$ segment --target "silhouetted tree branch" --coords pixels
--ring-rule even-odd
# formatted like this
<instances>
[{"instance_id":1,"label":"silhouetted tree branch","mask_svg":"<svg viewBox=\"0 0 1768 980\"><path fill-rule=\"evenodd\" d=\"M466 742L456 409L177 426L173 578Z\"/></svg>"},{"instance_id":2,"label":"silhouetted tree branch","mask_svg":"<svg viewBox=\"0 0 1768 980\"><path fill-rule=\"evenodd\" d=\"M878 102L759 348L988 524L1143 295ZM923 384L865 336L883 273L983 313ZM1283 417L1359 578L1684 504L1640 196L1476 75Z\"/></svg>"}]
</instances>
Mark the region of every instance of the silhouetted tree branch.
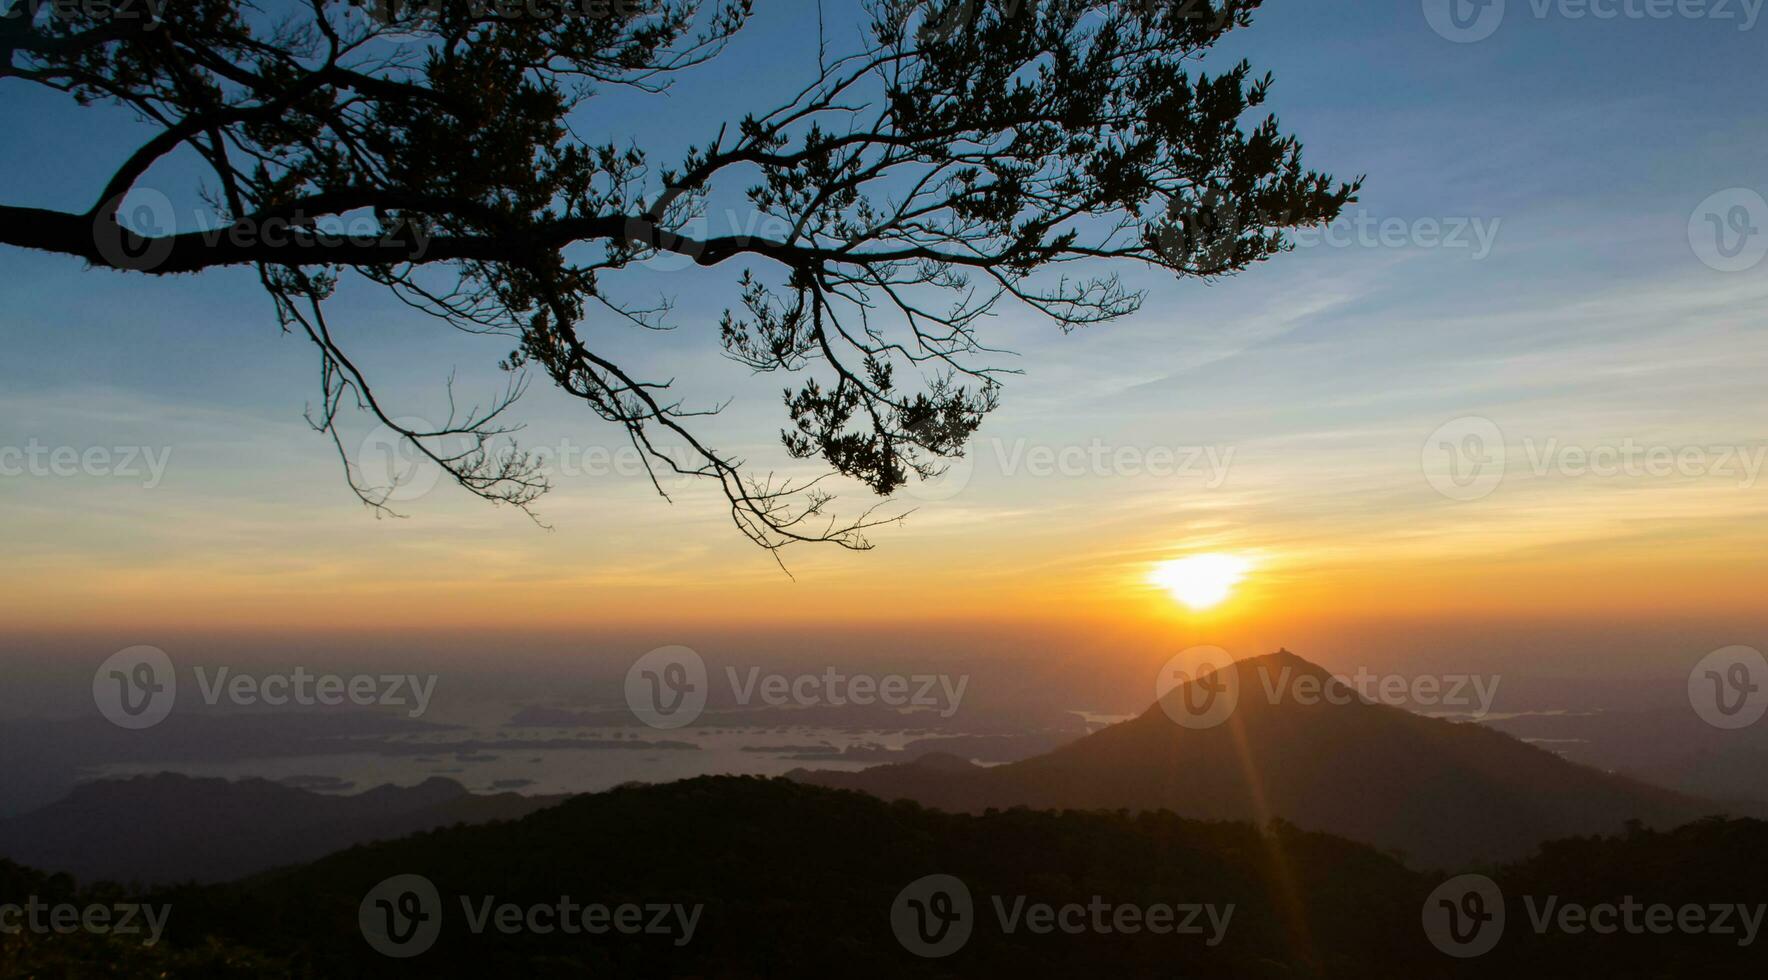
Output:
<instances>
[{"instance_id":1,"label":"silhouetted tree branch","mask_svg":"<svg viewBox=\"0 0 1768 980\"><path fill-rule=\"evenodd\" d=\"M0 242L78 257L94 266L162 275L254 265L286 328L307 335L321 355L323 398L310 420L336 441L340 411L361 410L394 429L474 494L527 509L548 485L531 457L501 447L514 429L506 415L534 369L624 431L652 465L717 482L742 533L769 550L802 540L868 548L865 530L890 516L835 517L822 481L762 477L694 436L693 418L668 381L635 377L596 347L584 327L594 314L650 328L667 327L668 304L637 305L617 293L621 270L667 252L709 268L737 260L740 303L719 324L726 354L753 370L786 373L784 447L887 496L910 478L934 475L997 406L1002 376L977 328L1004 300L1029 305L1066 329L1131 314L1142 300L1110 271L1110 260L1132 260L1190 277L1226 276L1287 248L1283 230L1332 220L1357 188L1303 168L1299 143L1269 118L1243 126L1271 85L1243 62L1209 75L1196 63L1226 32L1247 26L1258 0L878 0L866 9L869 40L838 58L819 48L819 71L790 102L730 122L672 166L659 166L637 145L583 143L568 121L611 87L654 93L715 56L749 21L752 0L534 0L512 10L476 0L291 1L271 11L219 0L172 0L159 9L50 7L23 0L0 19L0 76L128 108L157 128L78 213L0 204ZM324 308L342 274L360 275L457 328L509 338L510 388L489 405L425 430L399 425L327 325ZM123 207L172 153L194 153L209 169L212 224L168 231L130 226ZM769 234L694 237L688 230L717 188L741 186ZM360 482L338 440L356 493L383 510L387 497ZM344 221L369 221L369 233L341 234ZM685 463L653 440L688 446Z\"/></svg>"}]
</instances>

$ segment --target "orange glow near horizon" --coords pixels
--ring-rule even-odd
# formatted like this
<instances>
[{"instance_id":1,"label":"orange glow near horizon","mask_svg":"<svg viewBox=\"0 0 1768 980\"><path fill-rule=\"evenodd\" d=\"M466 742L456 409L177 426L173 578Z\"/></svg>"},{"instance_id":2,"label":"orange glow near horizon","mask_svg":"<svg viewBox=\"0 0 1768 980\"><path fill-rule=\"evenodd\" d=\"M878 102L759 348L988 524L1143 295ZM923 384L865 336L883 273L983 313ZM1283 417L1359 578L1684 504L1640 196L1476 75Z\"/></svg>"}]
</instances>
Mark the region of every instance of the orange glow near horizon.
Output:
<instances>
[{"instance_id":1,"label":"orange glow near horizon","mask_svg":"<svg viewBox=\"0 0 1768 980\"><path fill-rule=\"evenodd\" d=\"M804 551L793 558L794 579L733 545L704 563L657 561L652 568L619 568L546 553L561 538L513 531L462 556L433 537L417 545L357 534L385 546L378 550L316 534L319 542L275 541L273 561L254 564L217 551L177 558L108 554L101 563L63 552L0 572L0 621L15 629L59 630L104 627L144 630L191 627L261 630L289 627L387 630L496 628L560 629L695 622L726 625L849 624L874 621L943 623L1100 622L1227 628L1274 620L1289 622L1456 617L1515 623L1545 617L1610 623L1635 616L1731 617L1745 614L1759 598L1752 554L1764 539L1747 526L1733 526L1725 548L1663 548L1618 554L1611 548L1564 546L1555 553L1427 554L1405 542L1366 541L1355 550L1293 535L1285 548L1276 533L1220 535L1199 551L1142 541L1094 542L1091 555L1074 541L1005 534L992 545L992 563L966 566L944 542L904 539L865 554Z\"/></svg>"},{"instance_id":2,"label":"orange glow near horizon","mask_svg":"<svg viewBox=\"0 0 1768 980\"><path fill-rule=\"evenodd\" d=\"M282 512L229 489L224 503L167 491L150 499L152 510L58 509L45 502L7 512L18 560L0 569L0 619L13 631L125 630L148 643L155 634L192 628L250 631L327 628L377 631L638 629L670 632L688 623L760 629L813 624L839 632L863 623L1070 625L1083 633L1102 624L1197 635L1199 643L1242 630L1297 648L1309 628L1343 622L1436 620L1519 625L1549 619L1606 628L1620 621L1672 618L1746 623L1760 600L1760 558L1768 544L1759 491L1696 484L1617 493L1587 484L1557 488L1521 486L1473 504L1428 500L1409 509L1356 509L1340 499L1279 507L1257 495L1185 500L1170 513L1166 497L1135 498L1121 511L1097 506L1097 490L1079 481L983 491L880 532L874 552L805 547L785 555L791 577L722 522L689 505L588 508L562 490L544 533L520 516L437 493L405 521L375 521L349 505Z\"/></svg>"}]
</instances>

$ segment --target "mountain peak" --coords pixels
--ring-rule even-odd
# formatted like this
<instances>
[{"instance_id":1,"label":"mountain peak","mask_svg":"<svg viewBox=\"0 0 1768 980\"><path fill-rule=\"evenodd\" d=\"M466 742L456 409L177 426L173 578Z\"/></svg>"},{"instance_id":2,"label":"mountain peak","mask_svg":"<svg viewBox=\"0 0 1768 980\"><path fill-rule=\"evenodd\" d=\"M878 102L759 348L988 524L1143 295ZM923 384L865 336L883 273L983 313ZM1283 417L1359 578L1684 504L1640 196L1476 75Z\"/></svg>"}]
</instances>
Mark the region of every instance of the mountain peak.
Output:
<instances>
[{"instance_id":1,"label":"mountain peak","mask_svg":"<svg viewBox=\"0 0 1768 980\"><path fill-rule=\"evenodd\" d=\"M1276 652L1236 661L1236 666L1241 670L1270 668L1281 669L1285 668L1324 678L1332 676L1331 672L1317 664L1290 651L1286 648L1279 648Z\"/></svg>"},{"instance_id":2,"label":"mountain peak","mask_svg":"<svg viewBox=\"0 0 1768 980\"><path fill-rule=\"evenodd\" d=\"M953 772L966 772L982 768L968 759L948 752L935 751L924 754L904 764L926 770Z\"/></svg>"},{"instance_id":3,"label":"mountain peak","mask_svg":"<svg viewBox=\"0 0 1768 980\"><path fill-rule=\"evenodd\" d=\"M1324 688L1338 682L1332 672L1284 648L1259 656L1243 658L1222 664L1202 663L1195 665L1196 674L1181 679L1148 709L1148 713L1161 713L1161 700L1184 696L1184 689L1200 682L1214 684L1210 679L1217 674L1231 669L1237 693L1283 688L1300 678L1311 678Z\"/></svg>"},{"instance_id":4,"label":"mountain peak","mask_svg":"<svg viewBox=\"0 0 1768 980\"><path fill-rule=\"evenodd\" d=\"M1585 767L1483 726L1430 718L1363 696L1350 681L1284 648L1269 654L1221 664L1193 663L1152 708L1134 719L1111 725L1039 756L965 773L885 766L856 773L796 774L792 777L970 813L1004 807L1157 810L1208 820L1282 818L1303 827L1402 850L1420 860L1446 866L1476 860L1503 860L1523 855L1544 839L1609 831L1631 818L1663 827L1697 818L1713 805Z\"/></svg>"}]
</instances>

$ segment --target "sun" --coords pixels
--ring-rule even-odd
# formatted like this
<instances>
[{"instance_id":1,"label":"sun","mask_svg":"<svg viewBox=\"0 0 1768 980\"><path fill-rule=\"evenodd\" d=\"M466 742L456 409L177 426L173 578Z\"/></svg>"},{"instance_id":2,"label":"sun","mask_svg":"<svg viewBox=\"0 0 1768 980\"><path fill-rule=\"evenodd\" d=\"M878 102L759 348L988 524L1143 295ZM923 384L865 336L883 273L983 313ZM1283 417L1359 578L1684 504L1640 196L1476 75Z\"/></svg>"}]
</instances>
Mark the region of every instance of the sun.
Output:
<instances>
[{"instance_id":1,"label":"sun","mask_svg":"<svg viewBox=\"0 0 1768 980\"><path fill-rule=\"evenodd\" d=\"M1230 554L1204 553L1158 563L1149 574L1149 581L1169 592L1175 599L1194 610L1208 609L1223 601L1251 568L1251 562L1244 558Z\"/></svg>"}]
</instances>

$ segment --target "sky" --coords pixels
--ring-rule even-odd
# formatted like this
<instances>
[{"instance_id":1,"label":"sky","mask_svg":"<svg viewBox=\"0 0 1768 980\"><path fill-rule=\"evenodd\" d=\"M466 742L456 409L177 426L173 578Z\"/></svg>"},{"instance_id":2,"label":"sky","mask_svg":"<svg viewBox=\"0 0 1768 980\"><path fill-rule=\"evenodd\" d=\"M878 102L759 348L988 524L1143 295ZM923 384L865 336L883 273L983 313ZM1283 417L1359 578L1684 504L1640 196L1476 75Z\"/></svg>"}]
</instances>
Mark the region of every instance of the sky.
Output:
<instances>
[{"instance_id":1,"label":"sky","mask_svg":"<svg viewBox=\"0 0 1768 980\"><path fill-rule=\"evenodd\" d=\"M0 250L0 539L0 622L15 639L94 635L93 647L210 633L232 637L583 634L641 637L806 635L838 648L844 628L913 627L919 637L1057 628L1092 655L1194 642L1339 654L1376 645L1395 658L1501 645L1549 671L1660 669L1726 643L1765 644L1760 598L1768 536L1768 351L1762 313L1768 294L1768 82L1758 4L1499 0L1463 30L1433 1L1326 4L1273 0L1229 47L1276 76L1270 104L1315 168L1366 181L1343 220L1269 263L1212 284L1126 269L1148 298L1137 316L1065 335L1025 310L1006 310L983 329L1018 371L961 465L903 498L914 513L874 534L872 552L799 546L784 555L791 577L733 530L716 495L691 485L660 501L616 431L537 383L520 407L525 444L556 454L555 487L536 507L548 528L443 484L399 503L404 519L378 519L350 495L331 445L302 419L318 392L317 361L306 340L278 332L268 300L243 270L161 279L86 270L77 260ZM815 63L815 18L800 4L766 4L725 55L663 96L593 99L574 123L579 133L634 139L664 160L795 85ZM720 446L780 466L778 379L752 377L717 351L717 314L735 301L736 268L682 269L663 261L627 278L632 297L672 296L678 330L635 337L602 327L619 359L729 409L707 428ZM449 333L365 285L346 285L331 316L403 415L434 417L451 371L458 391L494 396L503 342ZM0 117L8 203L80 208L142 134L128 119L9 84ZM1148 580L1158 563L1203 552L1240 556L1250 569L1227 602L1189 610ZM20 461L55 448L119 450L90 472L62 475ZM195 208L176 172L156 176L175 209ZM714 211L715 230L746 220Z\"/></svg>"}]
</instances>

